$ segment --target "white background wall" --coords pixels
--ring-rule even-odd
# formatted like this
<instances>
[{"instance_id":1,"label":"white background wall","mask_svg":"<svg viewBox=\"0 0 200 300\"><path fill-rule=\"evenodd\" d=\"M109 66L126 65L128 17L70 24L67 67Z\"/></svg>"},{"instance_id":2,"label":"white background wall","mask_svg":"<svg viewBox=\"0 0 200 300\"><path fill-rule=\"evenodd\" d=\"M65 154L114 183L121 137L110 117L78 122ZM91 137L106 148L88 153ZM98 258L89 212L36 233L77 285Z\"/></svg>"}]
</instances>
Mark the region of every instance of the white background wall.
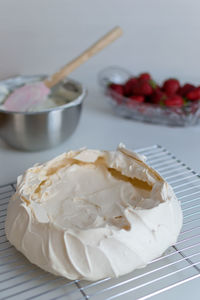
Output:
<instances>
[{"instance_id":1,"label":"white background wall","mask_svg":"<svg viewBox=\"0 0 200 300\"><path fill-rule=\"evenodd\" d=\"M151 72L156 80L161 80L168 76L174 76L182 79L200 82L200 0L194 0L106 0L0 0L0 79L15 74L22 74L52 72L75 56L111 28L117 24L124 29L124 37L73 73L75 77L83 81L88 68L91 74L87 74L92 82L96 79L97 72L106 65L121 65L136 73L147 70Z\"/></svg>"}]
</instances>

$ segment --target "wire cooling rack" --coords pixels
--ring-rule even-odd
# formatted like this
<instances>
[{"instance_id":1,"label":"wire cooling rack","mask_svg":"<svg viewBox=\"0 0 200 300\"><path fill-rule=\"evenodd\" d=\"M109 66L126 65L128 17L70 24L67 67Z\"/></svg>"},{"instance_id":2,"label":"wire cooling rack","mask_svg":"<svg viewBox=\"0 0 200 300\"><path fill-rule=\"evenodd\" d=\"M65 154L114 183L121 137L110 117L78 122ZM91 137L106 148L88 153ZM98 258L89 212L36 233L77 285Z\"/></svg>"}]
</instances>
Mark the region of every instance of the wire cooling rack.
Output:
<instances>
[{"instance_id":1,"label":"wire cooling rack","mask_svg":"<svg viewBox=\"0 0 200 300\"><path fill-rule=\"evenodd\" d=\"M168 249L163 256L154 260L146 267L119 278L111 279L108 278L94 282L78 281L70 281L60 277L56 277L42 270L28 262L15 248L10 245L5 236L4 227L7 206L10 196L15 192L15 184L8 184L0 187L0 299L18 299L22 300L27 299L46 299L50 300L61 299L75 300L82 299L100 300L104 299L108 300L115 299L147 299L155 295L200 276L200 176L175 157L175 156L161 146L156 145L147 148L139 149L138 153L146 155L148 159L148 163L158 171L172 186L181 203L184 216L183 227L176 245Z\"/></svg>"}]
</instances>

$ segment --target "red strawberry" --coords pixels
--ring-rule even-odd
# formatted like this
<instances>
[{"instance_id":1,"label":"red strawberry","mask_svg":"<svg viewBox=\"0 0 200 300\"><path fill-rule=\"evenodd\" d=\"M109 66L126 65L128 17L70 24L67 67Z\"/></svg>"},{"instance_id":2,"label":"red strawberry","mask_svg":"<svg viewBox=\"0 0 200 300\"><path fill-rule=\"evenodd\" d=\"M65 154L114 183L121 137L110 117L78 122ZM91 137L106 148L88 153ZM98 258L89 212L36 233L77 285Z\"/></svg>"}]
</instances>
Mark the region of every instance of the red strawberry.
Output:
<instances>
[{"instance_id":1,"label":"red strawberry","mask_svg":"<svg viewBox=\"0 0 200 300\"><path fill-rule=\"evenodd\" d=\"M198 88L194 88L193 90L186 94L187 99L192 101L195 100L199 100L200 98L200 87L196 87Z\"/></svg>"},{"instance_id":2,"label":"red strawberry","mask_svg":"<svg viewBox=\"0 0 200 300\"><path fill-rule=\"evenodd\" d=\"M178 95L175 95L168 97L164 102L166 106L171 107L182 107L184 105L184 101L182 97Z\"/></svg>"},{"instance_id":3,"label":"red strawberry","mask_svg":"<svg viewBox=\"0 0 200 300\"><path fill-rule=\"evenodd\" d=\"M129 96L133 94L133 86L137 84L137 78L132 77L132 78L129 79L124 85L124 95Z\"/></svg>"},{"instance_id":4,"label":"red strawberry","mask_svg":"<svg viewBox=\"0 0 200 300\"><path fill-rule=\"evenodd\" d=\"M109 86L110 90L111 89L115 92L121 95L123 95L123 85L119 84L111 83Z\"/></svg>"},{"instance_id":5,"label":"red strawberry","mask_svg":"<svg viewBox=\"0 0 200 300\"><path fill-rule=\"evenodd\" d=\"M153 89L150 84L149 82L143 81L140 83L140 88L143 95L151 95L153 93Z\"/></svg>"},{"instance_id":6,"label":"red strawberry","mask_svg":"<svg viewBox=\"0 0 200 300\"><path fill-rule=\"evenodd\" d=\"M187 83L185 84L181 87L179 88L178 93L179 95L184 97L185 95L186 97L186 93L187 94L191 91L195 89L195 86L191 84Z\"/></svg>"},{"instance_id":7,"label":"red strawberry","mask_svg":"<svg viewBox=\"0 0 200 300\"><path fill-rule=\"evenodd\" d=\"M152 94L150 99L152 103L157 104L158 104L162 101L164 101L167 97L165 93L159 88L155 89L157 90L154 90L153 94Z\"/></svg>"},{"instance_id":8,"label":"red strawberry","mask_svg":"<svg viewBox=\"0 0 200 300\"><path fill-rule=\"evenodd\" d=\"M144 96L140 96L134 95L128 98L132 100L133 100L139 103L145 102L143 101L145 100Z\"/></svg>"},{"instance_id":9,"label":"red strawberry","mask_svg":"<svg viewBox=\"0 0 200 300\"><path fill-rule=\"evenodd\" d=\"M138 80L137 86L136 84L133 89L133 93L136 95L145 95L143 96L151 95L153 93L153 89L150 84L147 80Z\"/></svg>"},{"instance_id":10,"label":"red strawberry","mask_svg":"<svg viewBox=\"0 0 200 300\"><path fill-rule=\"evenodd\" d=\"M115 99L118 104L122 103L123 99L122 96L123 98L123 86L124 85L118 84L113 83L109 85L109 87L110 95L111 95L113 99Z\"/></svg>"},{"instance_id":11,"label":"red strawberry","mask_svg":"<svg viewBox=\"0 0 200 300\"><path fill-rule=\"evenodd\" d=\"M163 85L163 89L168 96L170 96L176 93L178 90L180 86L180 84L178 80L174 79L169 79L165 81Z\"/></svg>"},{"instance_id":12,"label":"red strawberry","mask_svg":"<svg viewBox=\"0 0 200 300\"><path fill-rule=\"evenodd\" d=\"M143 79L148 81L149 79L150 81L151 77L149 73L143 73L139 75L139 79Z\"/></svg>"}]
</instances>

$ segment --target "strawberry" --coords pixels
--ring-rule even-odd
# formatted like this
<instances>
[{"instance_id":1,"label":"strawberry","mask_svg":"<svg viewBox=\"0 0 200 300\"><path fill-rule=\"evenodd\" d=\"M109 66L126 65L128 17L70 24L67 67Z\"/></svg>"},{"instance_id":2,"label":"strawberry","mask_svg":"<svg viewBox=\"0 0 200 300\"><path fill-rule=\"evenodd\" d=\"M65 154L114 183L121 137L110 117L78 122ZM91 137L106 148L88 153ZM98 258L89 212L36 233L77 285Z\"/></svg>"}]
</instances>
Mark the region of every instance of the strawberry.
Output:
<instances>
[{"instance_id":1,"label":"strawberry","mask_svg":"<svg viewBox=\"0 0 200 300\"><path fill-rule=\"evenodd\" d=\"M141 95L145 96L150 95L153 93L153 89L150 84L147 80L141 79L142 80L138 80L137 86L136 84L133 88L133 91L134 95Z\"/></svg>"},{"instance_id":2,"label":"strawberry","mask_svg":"<svg viewBox=\"0 0 200 300\"><path fill-rule=\"evenodd\" d=\"M133 85L134 87L137 83L137 78L132 77L132 78L129 79L124 85L124 94L125 96L129 96L133 94Z\"/></svg>"},{"instance_id":3,"label":"strawberry","mask_svg":"<svg viewBox=\"0 0 200 300\"><path fill-rule=\"evenodd\" d=\"M123 85L119 84L111 83L109 86L110 89L117 93L121 95L123 95Z\"/></svg>"},{"instance_id":4,"label":"strawberry","mask_svg":"<svg viewBox=\"0 0 200 300\"><path fill-rule=\"evenodd\" d=\"M196 87L198 88L195 88L188 93L186 94L186 98L189 100L193 101L195 100L199 100L200 98L200 87Z\"/></svg>"},{"instance_id":5,"label":"strawberry","mask_svg":"<svg viewBox=\"0 0 200 300\"><path fill-rule=\"evenodd\" d=\"M185 84L181 87L179 88L178 93L179 95L184 97L185 96L190 92L195 89L195 86L191 84L187 83Z\"/></svg>"},{"instance_id":6,"label":"strawberry","mask_svg":"<svg viewBox=\"0 0 200 300\"><path fill-rule=\"evenodd\" d=\"M143 73L139 75L139 79L143 79L148 81L149 79L150 81L151 77L149 73Z\"/></svg>"},{"instance_id":7,"label":"strawberry","mask_svg":"<svg viewBox=\"0 0 200 300\"><path fill-rule=\"evenodd\" d=\"M129 98L129 99L137 102L140 103L144 102L145 99L144 96L140 96L134 95L130 97Z\"/></svg>"},{"instance_id":8,"label":"strawberry","mask_svg":"<svg viewBox=\"0 0 200 300\"><path fill-rule=\"evenodd\" d=\"M109 88L110 94L115 101L119 104L121 104L123 100L123 85L119 84L112 83L108 86Z\"/></svg>"},{"instance_id":9,"label":"strawberry","mask_svg":"<svg viewBox=\"0 0 200 300\"><path fill-rule=\"evenodd\" d=\"M151 101L151 103L158 104L165 100L167 97L165 93L159 88L155 89L157 90L154 90L153 94L152 94L150 99Z\"/></svg>"},{"instance_id":10,"label":"strawberry","mask_svg":"<svg viewBox=\"0 0 200 300\"><path fill-rule=\"evenodd\" d=\"M182 97L178 95L175 95L171 96L164 100L164 104L169 107L182 107L184 105L184 101Z\"/></svg>"},{"instance_id":11,"label":"strawberry","mask_svg":"<svg viewBox=\"0 0 200 300\"><path fill-rule=\"evenodd\" d=\"M151 95L153 92L153 88L151 86L149 82L145 81L141 81L140 85L141 93L144 95Z\"/></svg>"},{"instance_id":12,"label":"strawberry","mask_svg":"<svg viewBox=\"0 0 200 300\"><path fill-rule=\"evenodd\" d=\"M180 84L178 80L174 79L169 79L165 81L163 85L163 89L165 93L169 96L174 95L178 90L180 86Z\"/></svg>"}]
</instances>

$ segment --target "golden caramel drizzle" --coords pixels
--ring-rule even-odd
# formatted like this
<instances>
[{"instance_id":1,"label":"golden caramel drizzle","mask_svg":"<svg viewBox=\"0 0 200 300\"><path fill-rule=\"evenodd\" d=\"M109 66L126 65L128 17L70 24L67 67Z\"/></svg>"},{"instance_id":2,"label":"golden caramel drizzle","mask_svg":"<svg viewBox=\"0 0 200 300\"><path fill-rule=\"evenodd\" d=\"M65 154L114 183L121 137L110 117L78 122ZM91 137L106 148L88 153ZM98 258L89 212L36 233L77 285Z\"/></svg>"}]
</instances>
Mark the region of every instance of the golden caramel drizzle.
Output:
<instances>
[{"instance_id":1,"label":"golden caramel drizzle","mask_svg":"<svg viewBox=\"0 0 200 300\"><path fill-rule=\"evenodd\" d=\"M148 183L137 178L131 178L125 175L121 174L121 172L117 171L118 170L112 168L108 168L108 170L113 177L119 180L123 180L123 181L131 183L134 187L145 190L150 191L152 190L152 186Z\"/></svg>"},{"instance_id":2,"label":"golden caramel drizzle","mask_svg":"<svg viewBox=\"0 0 200 300\"><path fill-rule=\"evenodd\" d=\"M45 183L47 180L48 179L41 181L39 185L37 187L34 192L37 193L39 193L41 189L41 188Z\"/></svg>"},{"instance_id":3,"label":"golden caramel drizzle","mask_svg":"<svg viewBox=\"0 0 200 300\"><path fill-rule=\"evenodd\" d=\"M28 205L30 205L30 202L23 196L21 196L21 199Z\"/></svg>"},{"instance_id":4,"label":"golden caramel drizzle","mask_svg":"<svg viewBox=\"0 0 200 300\"><path fill-rule=\"evenodd\" d=\"M129 231L131 229L130 225L126 225L122 227L124 228L123 229L127 231Z\"/></svg>"}]
</instances>

